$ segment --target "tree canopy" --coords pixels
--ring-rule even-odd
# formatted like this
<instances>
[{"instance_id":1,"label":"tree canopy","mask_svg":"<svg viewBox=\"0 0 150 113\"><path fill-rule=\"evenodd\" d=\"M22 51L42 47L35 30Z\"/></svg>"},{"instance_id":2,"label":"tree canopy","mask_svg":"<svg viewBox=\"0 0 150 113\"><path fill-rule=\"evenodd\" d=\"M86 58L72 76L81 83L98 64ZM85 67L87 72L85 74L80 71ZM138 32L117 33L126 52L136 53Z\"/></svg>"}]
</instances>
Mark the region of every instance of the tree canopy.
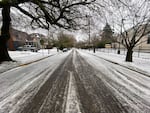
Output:
<instances>
[{"instance_id":1,"label":"tree canopy","mask_svg":"<svg viewBox=\"0 0 150 113\"><path fill-rule=\"evenodd\" d=\"M61 50L64 48L69 48L74 47L74 46L76 42L76 40L73 35L66 34L62 32L61 31L58 35L57 40L57 47Z\"/></svg>"},{"instance_id":2,"label":"tree canopy","mask_svg":"<svg viewBox=\"0 0 150 113\"><path fill-rule=\"evenodd\" d=\"M9 55L7 49L7 41L9 40L10 36L9 30L11 23L11 18L10 14L11 10L10 11L11 7L13 7L20 11L23 14L30 18L32 27L38 27L46 29L49 29L51 25L52 26L57 27L55 26L62 28L69 29L73 28L74 29L81 24L77 20L83 17L81 7L88 7L88 8L97 0L1 0L0 3L0 7L2 10L2 26L0 40L0 49L1 47L0 56L0 62L4 61L8 61L12 60Z\"/></svg>"},{"instance_id":3,"label":"tree canopy","mask_svg":"<svg viewBox=\"0 0 150 113\"><path fill-rule=\"evenodd\" d=\"M126 58L125 60L129 62L132 62L132 58L133 50L138 44L139 46L140 41L146 34L150 33L150 27L149 29L150 23L150 1L148 0L110 0L112 1L105 0L105 6L103 9L103 16L106 22L109 21L109 24L113 26L115 32L116 31L118 35L119 50L120 48L120 44L122 44L127 50Z\"/></svg>"},{"instance_id":4,"label":"tree canopy","mask_svg":"<svg viewBox=\"0 0 150 113\"><path fill-rule=\"evenodd\" d=\"M102 41L105 41L107 43L111 43L113 40L113 32L109 24L107 22L105 26L103 29L102 37Z\"/></svg>"},{"instance_id":5,"label":"tree canopy","mask_svg":"<svg viewBox=\"0 0 150 113\"><path fill-rule=\"evenodd\" d=\"M88 6L95 2L97 0L3 0L1 1L0 2L0 8L8 7L13 7L15 8L31 19L31 23L33 26L49 29L50 26L52 25L68 29L69 28L74 28L78 26L79 25L76 21L76 19L78 19L82 17L80 10L81 10L80 7L86 7L88 4Z\"/></svg>"}]
</instances>

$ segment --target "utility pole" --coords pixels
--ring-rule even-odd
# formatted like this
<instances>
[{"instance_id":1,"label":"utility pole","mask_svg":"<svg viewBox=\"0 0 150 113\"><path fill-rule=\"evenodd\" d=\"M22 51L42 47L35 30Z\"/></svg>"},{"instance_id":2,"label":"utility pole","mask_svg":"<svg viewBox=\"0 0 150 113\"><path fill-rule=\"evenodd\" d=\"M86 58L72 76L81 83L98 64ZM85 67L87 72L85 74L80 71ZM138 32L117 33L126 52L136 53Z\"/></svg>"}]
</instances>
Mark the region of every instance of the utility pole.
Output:
<instances>
[{"instance_id":1,"label":"utility pole","mask_svg":"<svg viewBox=\"0 0 150 113\"><path fill-rule=\"evenodd\" d=\"M90 43L91 45L90 40L91 40L90 37L91 39L90 33L91 35L91 27L90 29L91 25L90 27L91 23L90 20L91 16L87 15L86 16L86 17L88 21L88 30L89 42L89 52L90 50Z\"/></svg>"},{"instance_id":2,"label":"utility pole","mask_svg":"<svg viewBox=\"0 0 150 113\"><path fill-rule=\"evenodd\" d=\"M51 43L49 43L50 39L50 31L48 29L48 43L47 41L48 45L47 48L48 46L48 54L50 54L49 44Z\"/></svg>"},{"instance_id":3,"label":"utility pole","mask_svg":"<svg viewBox=\"0 0 150 113\"><path fill-rule=\"evenodd\" d=\"M122 19L121 22L121 27L119 40L119 45L118 52L116 53L120 54L120 48L121 40L122 36L121 35L123 31L122 32L123 25L123 21L126 19Z\"/></svg>"}]
</instances>

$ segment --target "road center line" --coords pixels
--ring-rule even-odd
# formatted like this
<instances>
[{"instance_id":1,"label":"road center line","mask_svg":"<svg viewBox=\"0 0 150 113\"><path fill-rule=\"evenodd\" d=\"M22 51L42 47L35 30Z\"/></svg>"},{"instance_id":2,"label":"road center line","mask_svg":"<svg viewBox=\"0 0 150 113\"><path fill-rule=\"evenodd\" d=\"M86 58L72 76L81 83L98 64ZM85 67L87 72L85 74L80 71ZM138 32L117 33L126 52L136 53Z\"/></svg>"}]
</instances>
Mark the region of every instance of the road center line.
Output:
<instances>
[{"instance_id":1,"label":"road center line","mask_svg":"<svg viewBox=\"0 0 150 113\"><path fill-rule=\"evenodd\" d=\"M69 85L67 98L66 105L65 113L81 113L80 106L79 108L80 104L77 96L77 94L75 86L75 78L73 77L73 73L70 71L68 71L70 76Z\"/></svg>"}]
</instances>

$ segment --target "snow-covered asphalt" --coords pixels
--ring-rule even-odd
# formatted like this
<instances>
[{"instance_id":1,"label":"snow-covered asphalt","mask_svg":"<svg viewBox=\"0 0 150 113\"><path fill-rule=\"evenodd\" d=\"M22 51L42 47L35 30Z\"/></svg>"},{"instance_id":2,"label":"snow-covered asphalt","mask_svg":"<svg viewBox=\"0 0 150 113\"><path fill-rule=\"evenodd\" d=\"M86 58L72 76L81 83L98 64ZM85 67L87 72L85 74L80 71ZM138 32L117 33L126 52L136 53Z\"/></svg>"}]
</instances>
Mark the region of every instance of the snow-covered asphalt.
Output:
<instances>
[{"instance_id":1,"label":"snow-covered asphalt","mask_svg":"<svg viewBox=\"0 0 150 113\"><path fill-rule=\"evenodd\" d=\"M129 113L150 113L150 77L145 75L146 74L142 74L143 72L134 71L134 69L126 68L123 64L123 66L116 64L113 63L96 56L96 55L93 54L93 55L88 52L84 51L78 51L83 58L95 69L96 69L96 76L100 78L105 84L116 96L119 101L127 108Z\"/></svg>"},{"instance_id":2,"label":"snow-covered asphalt","mask_svg":"<svg viewBox=\"0 0 150 113\"><path fill-rule=\"evenodd\" d=\"M112 63L88 53L89 52L74 49L74 50L55 55L43 60L27 65L16 68L10 70L0 74L0 113L150 113L150 78L135 71L126 68L116 64Z\"/></svg>"},{"instance_id":3,"label":"snow-covered asphalt","mask_svg":"<svg viewBox=\"0 0 150 113\"><path fill-rule=\"evenodd\" d=\"M57 54L46 59L42 60L38 62L33 63L29 65L23 65L23 66L12 69L1 74L0 75L0 113L16 113L20 108L20 106L24 106L22 104L26 101L32 97L37 93L39 89L47 80L53 72L62 62L68 56L69 52L67 53L63 54Z\"/></svg>"}]
</instances>

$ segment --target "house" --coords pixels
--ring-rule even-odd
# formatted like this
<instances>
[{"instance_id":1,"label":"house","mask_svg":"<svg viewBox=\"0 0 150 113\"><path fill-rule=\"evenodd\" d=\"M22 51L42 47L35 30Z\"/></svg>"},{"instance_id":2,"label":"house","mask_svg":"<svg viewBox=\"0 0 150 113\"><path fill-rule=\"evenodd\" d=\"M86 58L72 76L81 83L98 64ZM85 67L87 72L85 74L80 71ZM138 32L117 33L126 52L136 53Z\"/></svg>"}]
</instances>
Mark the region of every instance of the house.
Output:
<instances>
[{"instance_id":1,"label":"house","mask_svg":"<svg viewBox=\"0 0 150 113\"><path fill-rule=\"evenodd\" d=\"M30 43L31 41L35 43L36 43L36 47L41 48L46 48L48 41L48 40L45 35L44 35L37 33L32 33L31 35L30 33L30 38L31 36ZM45 44L41 45L41 40L45 41L44 42L44 43Z\"/></svg>"},{"instance_id":2,"label":"house","mask_svg":"<svg viewBox=\"0 0 150 113\"><path fill-rule=\"evenodd\" d=\"M36 33L28 34L25 32L20 31L13 28L11 28L10 33L11 37L8 41L7 46L8 46L8 50L17 50L19 46L20 47L21 47L25 45L32 45L38 48L38 49L42 48L42 44L41 46L40 41L41 39L46 40L46 36L42 35L43 34Z\"/></svg>"},{"instance_id":3,"label":"house","mask_svg":"<svg viewBox=\"0 0 150 113\"><path fill-rule=\"evenodd\" d=\"M135 48L136 50L139 49L142 51L146 52L150 52L150 33L148 34L143 37L142 38L139 42L140 44L136 47Z\"/></svg>"},{"instance_id":4,"label":"house","mask_svg":"<svg viewBox=\"0 0 150 113\"><path fill-rule=\"evenodd\" d=\"M9 40L8 41L7 45L9 50L16 50L18 47L23 46L27 39L31 38L30 37L27 33L17 30L13 28L11 28L10 31L10 36L11 36Z\"/></svg>"}]
</instances>

